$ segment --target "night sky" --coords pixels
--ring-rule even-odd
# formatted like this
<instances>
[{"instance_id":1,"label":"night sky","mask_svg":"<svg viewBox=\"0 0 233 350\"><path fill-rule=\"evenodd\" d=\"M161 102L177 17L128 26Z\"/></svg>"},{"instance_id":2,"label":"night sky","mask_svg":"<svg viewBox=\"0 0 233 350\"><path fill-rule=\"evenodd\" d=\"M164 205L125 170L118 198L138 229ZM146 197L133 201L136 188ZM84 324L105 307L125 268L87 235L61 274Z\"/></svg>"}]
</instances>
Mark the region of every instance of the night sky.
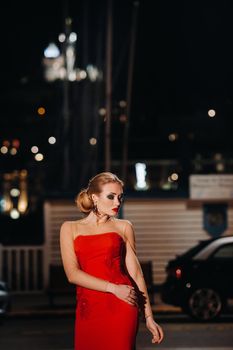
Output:
<instances>
[{"instance_id":1,"label":"night sky","mask_svg":"<svg viewBox=\"0 0 233 350\"><path fill-rule=\"evenodd\" d=\"M131 0L113 0L113 27L112 106L111 159L121 162L122 157L124 124L120 118L125 111L119 109L119 101L126 100L130 48L132 44L132 15L137 13L137 21L133 32L135 36L135 51L133 59L133 74L129 130L128 158L131 162L140 161L154 162L164 160L176 161L180 167L171 169L181 174L178 190L185 188L187 196L187 175L193 170L190 166L193 159L205 159L207 163L216 157L227 160L229 167L223 171L232 172L233 143L232 130L233 102L233 6L230 0L181 1L167 0L140 0L138 8ZM83 70L90 63L98 66L103 72L105 80L106 58L106 34L107 0L94 1L80 0L48 2L50 1L8 1L1 4L1 44L0 141L20 139L20 148L16 156L0 154L0 176L7 172L23 169L29 170L29 185L30 204L31 214L13 222L8 216L1 217L3 243L22 243L22 236L25 243L43 242L42 231L42 202L45 197L69 193L70 199L97 169L104 170L104 120L98 113L98 109L105 106L104 82L94 85L87 82L70 84L69 94L71 122L68 137L64 137L63 99L64 83L60 82L49 83L45 81L42 61L45 47L51 42L58 44L58 35L65 30L65 19L68 15L73 21L71 30L77 33L76 66ZM64 166L63 147L69 143L70 189L64 188ZM30 150L32 145L38 145L45 156L45 162L36 163ZM157 169L150 168L147 175L155 178L150 183L159 184L162 173L166 181L167 173ZM36 109L41 106L46 107L46 118L39 118ZM51 147L46 140L51 134L56 136L57 144ZM90 146L89 137L97 136L97 147ZM209 119L207 111L215 108L216 116ZM171 134L178 135L175 142L168 141Z\"/></svg>"},{"instance_id":2,"label":"night sky","mask_svg":"<svg viewBox=\"0 0 233 350\"><path fill-rule=\"evenodd\" d=\"M135 30L136 40L130 123L130 141L129 146L130 158L134 159L139 158L158 159L179 157L184 148L189 150L189 156L194 157L198 152L209 158L216 152L222 152L228 156L232 155L231 123L233 112L233 47L232 43L233 25L232 19L233 11L231 1L187 1L157 0L157 1L139 1L137 24ZM2 87L0 96L2 137L14 137L24 129L30 130L29 134L36 139L43 133L43 127L33 117L33 106L48 100L47 94L43 100L43 68L42 63L43 51L50 41L57 42L58 34L64 31L64 18L67 13L73 20L72 30L78 34L76 65L82 67L91 62L95 64L99 37L101 38L103 66L105 53L106 1L56 1L56 4L48 1L32 2L4 2L1 11L2 36L1 41L2 52L1 77ZM131 26L134 1L113 1L113 106L126 97L126 89ZM121 140L121 127L113 120L112 136L113 140L113 156L119 158L118 150ZM168 141L169 133L178 133L179 139L175 145ZM48 102L56 109L56 102L58 109L59 95L55 94ZM211 119L206 115L209 108L216 108L216 117ZM49 123L51 129L57 127L55 119Z\"/></svg>"}]
</instances>

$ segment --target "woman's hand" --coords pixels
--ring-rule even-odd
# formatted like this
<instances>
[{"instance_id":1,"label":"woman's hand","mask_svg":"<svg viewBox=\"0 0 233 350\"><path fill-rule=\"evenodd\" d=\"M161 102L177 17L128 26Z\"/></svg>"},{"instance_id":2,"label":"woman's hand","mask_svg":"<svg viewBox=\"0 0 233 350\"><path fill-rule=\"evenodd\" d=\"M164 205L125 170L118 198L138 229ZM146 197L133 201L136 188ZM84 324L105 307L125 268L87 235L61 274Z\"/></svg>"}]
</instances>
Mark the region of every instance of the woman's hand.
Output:
<instances>
[{"instance_id":1,"label":"woman's hand","mask_svg":"<svg viewBox=\"0 0 233 350\"><path fill-rule=\"evenodd\" d=\"M111 293L113 294L118 298L124 301L133 306L137 306L137 298L136 293L134 289L134 287L128 285L120 284L114 284L109 282L107 286L106 291Z\"/></svg>"},{"instance_id":2,"label":"woman's hand","mask_svg":"<svg viewBox=\"0 0 233 350\"><path fill-rule=\"evenodd\" d=\"M152 343L158 343L158 344L163 340L164 336L163 330L162 329L154 320L152 315L146 317L146 325L148 329L152 334Z\"/></svg>"}]
</instances>

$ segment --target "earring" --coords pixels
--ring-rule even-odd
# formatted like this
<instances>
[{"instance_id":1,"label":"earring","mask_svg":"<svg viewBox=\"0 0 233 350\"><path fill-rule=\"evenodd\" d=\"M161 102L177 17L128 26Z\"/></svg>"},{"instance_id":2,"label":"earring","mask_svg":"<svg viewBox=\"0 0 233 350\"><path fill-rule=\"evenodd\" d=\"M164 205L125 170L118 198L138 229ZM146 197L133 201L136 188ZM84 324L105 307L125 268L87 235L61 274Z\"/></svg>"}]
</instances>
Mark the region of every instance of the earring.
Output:
<instances>
[{"instance_id":1,"label":"earring","mask_svg":"<svg viewBox=\"0 0 233 350\"><path fill-rule=\"evenodd\" d=\"M97 205L97 203L94 203L93 212L96 213L98 212Z\"/></svg>"}]
</instances>

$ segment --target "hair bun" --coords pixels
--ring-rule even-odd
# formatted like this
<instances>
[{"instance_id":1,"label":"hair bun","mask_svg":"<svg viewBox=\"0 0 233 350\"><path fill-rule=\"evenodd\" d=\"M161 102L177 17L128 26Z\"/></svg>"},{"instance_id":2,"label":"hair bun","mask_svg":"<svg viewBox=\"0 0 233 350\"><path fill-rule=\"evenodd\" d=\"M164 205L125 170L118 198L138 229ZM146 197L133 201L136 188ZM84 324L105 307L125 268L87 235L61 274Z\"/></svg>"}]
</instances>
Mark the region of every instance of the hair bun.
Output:
<instances>
[{"instance_id":1,"label":"hair bun","mask_svg":"<svg viewBox=\"0 0 233 350\"><path fill-rule=\"evenodd\" d=\"M75 201L80 211L84 213L89 213L93 208L93 202L89 195L88 194L88 190L86 189L84 189L80 191L80 192L77 196Z\"/></svg>"}]
</instances>

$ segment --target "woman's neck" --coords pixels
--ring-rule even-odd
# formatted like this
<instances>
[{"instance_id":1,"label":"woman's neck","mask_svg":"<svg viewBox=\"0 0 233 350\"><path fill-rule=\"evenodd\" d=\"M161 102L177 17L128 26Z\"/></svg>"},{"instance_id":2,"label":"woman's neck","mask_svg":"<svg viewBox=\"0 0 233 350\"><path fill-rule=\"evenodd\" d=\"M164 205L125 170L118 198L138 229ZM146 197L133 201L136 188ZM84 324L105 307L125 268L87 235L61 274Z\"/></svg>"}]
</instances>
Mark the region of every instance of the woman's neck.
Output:
<instances>
[{"instance_id":1,"label":"woman's neck","mask_svg":"<svg viewBox=\"0 0 233 350\"><path fill-rule=\"evenodd\" d=\"M89 222L93 224L94 225L98 226L102 224L104 224L111 220L111 217L105 214L101 214L92 212L89 215Z\"/></svg>"}]
</instances>

